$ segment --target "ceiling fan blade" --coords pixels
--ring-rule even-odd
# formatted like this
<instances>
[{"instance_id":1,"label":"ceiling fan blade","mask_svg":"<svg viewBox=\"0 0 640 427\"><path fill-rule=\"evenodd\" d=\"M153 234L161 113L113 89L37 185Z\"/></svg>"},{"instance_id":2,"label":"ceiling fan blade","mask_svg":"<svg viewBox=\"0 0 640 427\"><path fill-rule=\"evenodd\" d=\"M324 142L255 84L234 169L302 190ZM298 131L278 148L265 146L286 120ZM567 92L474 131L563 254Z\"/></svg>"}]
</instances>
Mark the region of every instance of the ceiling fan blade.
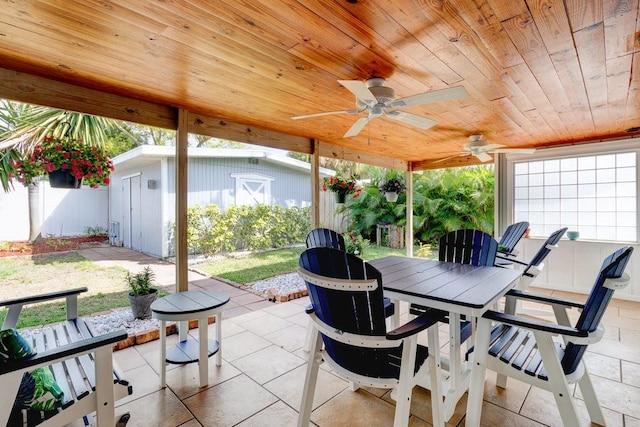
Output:
<instances>
[{"instance_id":1,"label":"ceiling fan blade","mask_svg":"<svg viewBox=\"0 0 640 427\"><path fill-rule=\"evenodd\" d=\"M337 81L355 95L357 99L361 101L367 105L372 106L378 103L377 99L369 89L366 84L360 81L356 80L339 80Z\"/></svg>"},{"instance_id":2,"label":"ceiling fan blade","mask_svg":"<svg viewBox=\"0 0 640 427\"><path fill-rule=\"evenodd\" d=\"M385 113L389 118L423 129L428 129L437 124L437 122L433 120L413 114L405 112L397 111L393 111Z\"/></svg>"},{"instance_id":3,"label":"ceiling fan blade","mask_svg":"<svg viewBox=\"0 0 640 427\"><path fill-rule=\"evenodd\" d=\"M532 154L537 150L532 148L530 149L524 148L518 149L520 148L512 148L514 149L506 148L496 149L492 150L493 153L515 153L528 154Z\"/></svg>"},{"instance_id":4,"label":"ceiling fan blade","mask_svg":"<svg viewBox=\"0 0 640 427\"><path fill-rule=\"evenodd\" d=\"M340 111L334 111L322 112L304 115L296 116L291 117L291 119L296 120L309 118L314 117L329 115L340 114L356 114L360 112L359 110L342 110Z\"/></svg>"},{"instance_id":5,"label":"ceiling fan blade","mask_svg":"<svg viewBox=\"0 0 640 427\"><path fill-rule=\"evenodd\" d=\"M393 101L386 105L387 107L394 108L399 108L430 103L454 99L462 99L468 97L468 94L465 88L461 86L457 86L455 87L447 88L439 90L431 91L402 98Z\"/></svg>"},{"instance_id":6,"label":"ceiling fan blade","mask_svg":"<svg viewBox=\"0 0 640 427\"><path fill-rule=\"evenodd\" d=\"M368 122L370 120L369 116L367 116L359 119L355 122L349 130L345 133L343 137L345 138L355 136L361 131Z\"/></svg>"},{"instance_id":7,"label":"ceiling fan blade","mask_svg":"<svg viewBox=\"0 0 640 427\"><path fill-rule=\"evenodd\" d=\"M475 157L476 157L482 162L486 162L492 160L492 158L490 155L483 151L481 151L477 153L474 153Z\"/></svg>"}]
</instances>

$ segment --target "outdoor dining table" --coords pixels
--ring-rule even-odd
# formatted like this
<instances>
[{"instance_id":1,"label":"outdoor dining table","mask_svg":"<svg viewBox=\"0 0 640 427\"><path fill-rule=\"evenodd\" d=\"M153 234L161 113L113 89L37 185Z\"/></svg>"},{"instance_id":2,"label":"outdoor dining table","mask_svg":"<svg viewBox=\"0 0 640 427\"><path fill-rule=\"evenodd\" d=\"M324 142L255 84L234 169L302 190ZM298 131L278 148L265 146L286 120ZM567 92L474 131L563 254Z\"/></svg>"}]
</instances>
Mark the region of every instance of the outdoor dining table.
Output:
<instances>
[{"instance_id":1,"label":"outdoor dining table","mask_svg":"<svg viewBox=\"0 0 640 427\"><path fill-rule=\"evenodd\" d=\"M432 421L434 425L442 425L450 419L461 396L468 390L471 370L467 362L463 361L461 353L461 338L460 334L461 316L469 320L479 317L490 308L514 286L521 274L517 269L477 266L409 257L389 256L369 262L381 272L385 295L395 301L403 301L449 312L450 335L449 358L442 357L439 351L434 351L437 367L448 368L448 375L442 384L423 384L434 394L443 393L441 413L444 419ZM440 342L428 342L429 349L440 349ZM395 325L399 324L399 319L395 318ZM395 316L400 316L397 309ZM437 341L439 334L434 334Z\"/></svg>"}]
</instances>

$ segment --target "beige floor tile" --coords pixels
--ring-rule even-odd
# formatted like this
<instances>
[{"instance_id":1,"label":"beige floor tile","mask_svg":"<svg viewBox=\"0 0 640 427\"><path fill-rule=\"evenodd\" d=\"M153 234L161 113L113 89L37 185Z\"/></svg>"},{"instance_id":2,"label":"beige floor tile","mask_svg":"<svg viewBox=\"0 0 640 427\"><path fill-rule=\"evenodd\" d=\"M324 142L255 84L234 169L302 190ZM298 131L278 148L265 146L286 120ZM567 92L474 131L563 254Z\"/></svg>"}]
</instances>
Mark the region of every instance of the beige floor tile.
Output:
<instances>
[{"instance_id":1,"label":"beige floor tile","mask_svg":"<svg viewBox=\"0 0 640 427\"><path fill-rule=\"evenodd\" d=\"M163 389L148 395L117 408L117 413L129 412L131 417L126 427L171 426L178 426L192 419L193 416L174 394L168 389Z\"/></svg>"},{"instance_id":2,"label":"beige floor tile","mask_svg":"<svg viewBox=\"0 0 640 427\"><path fill-rule=\"evenodd\" d=\"M272 345L272 343L266 339L246 330L242 332L224 339L223 342L223 357L225 360L232 361L245 356Z\"/></svg>"},{"instance_id":3,"label":"beige floor tile","mask_svg":"<svg viewBox=\"0 0 640 427\"><path fill-rule=\"evenodd\" d=\"M307 331L307 328L294 324L292 326L273 332L264 336L264 338L286 350L292 352L304 346L305 339Z\"/></svg>"},{"instance_id":4,"label":"beige floor tile","mask_svg":"<svg viewBox=\"0 0 640 427\"><path fill-rule=\"evenodd\" d=\"M297 412L285 404L279 401L261 411L236 426L239 427L272 427L276 425L280 427L292 427L297 425L298 412Z\"/></svg>"},{"instance_id":5,"label":"beige floor tile","mask_svg":"<svg viewBox=\"0 0 640 427\"><path fill-rule=\"evenodd\" d=\"M260 336L264 336L266 335L294 325L292 322L270 314L265 314L267 315L242 323L242 326L248 330Z\"/></svg>"},{"instance_id":6,"label":"beige floor tile","mask_svg":"<svg viewBox=\"0 0 640 427\"><path fill-rule=\"evenodd\" d=\"M300 408L302 394L304 389L304 385L307 363L264 384L264 387L288 405L296 409ZM333 374L321 369L319 372L316 387L314 392L313 409L323 404L343 391L348 387L348 383L344 380Z\"/></svg>"},{"instance_id":7,"label":"beige floor tile","mask_svg":"<svg viewBox=\"0 0 640 427\"><path fill-rule=\"evenodd\" d=\"M592 376L595 391L602 407L614 411L640 419L640 388L635 387L625 384L603 378Z\"/></svg>"},{"instance_id":8,"label":"beige floor tile","mask_svg":"<svg viewBox=\"0 0 640 427\"><path fill-rule=\"evenodd\" d=\"M319 426L350 427L370 427L374 425L383 426L392 426L395 413L395 406L376 397L361 389L355 392L346 390L311 413L311 420Z\"/></svg>"},{"instance_id":9,"label":"beige floor tile","mask_svg":"<svg viewBox=\"0 0 640 427\"><path fill-rule=\"evenodd\" d=\"M309 315L307 314L303 311L300 312L292 316L287 317L286 319L291 322L299 325L306 328L308 326L309 322Z\"/></svg>"},{"instance_id":10,"label":"beige floor tile","mask_svg":"<svg viewBox=\"0 0 640 427\"><path fill-rule=\"evenodd\" d=\"M487 373L484 390L484 400L514 413L518 413L523 404L526 397L530 389L530 385L524 383L513 378L509 378L507 381L507 388L501 388L496 386L496 373L488 370Z\"/></svg>"},{"instance_id":11,"label":"beige floor tile","mask_svg":"<svg viewBox=\"0 0 640 427\"><path fill-rule=\"evenodd\" d=\"M256 302L265 300L264 299L264 298L259 296L248 292L246 293L235 296L233 296L230 300L240 305L245 305Z\"/></svg>"},{"instance_id":12,"label":"beige floor tile","mask_svg":"<svg viewBox=\"0 0 640 427\"><path fill-rule=\"evenodd\" d=\"M304 314L304 306L300 306L299 304L289 303L277 303L263 309L266 312L282 318L288 318L295 315L300 314Z\"/></svg>"},{"instance_id":13,"label":"beige floor tile","mask_svg":"<svg viewBox=\"0 0 640 427\"><path fill-rule=\"evenodd\" d=\"M148 364L127 371L126 378L132 386L133 394L118 401L117 404L118 406L160 390L160 379L159 374L152 369Z\"/></svg>"},{"instance_id":14,"label":"beige floor tile","mask_svg":"<svg viewBox=\"0 0 640 427\"><path fill-rule=\"evenodd\" d=\"M131 347L116 351L113 354L114 363L118 365L119 369L123 372L143 366L147 364L144 358L143 358L138 350L138 346L133 346Z\"/></svg>"},{"instance_id":15,"label":"beige floor tile","mask_svg":"<svg viewBox=\"0 0 640 427\"><path fill-rule=\"evenodd\" d=\"M194 419L180 425L179 427L204 427L196 420Z\"/></svg>"},{"instance_id":16,"label":"beige floor tile","mask_svg":"<svg viewBox=\"0 0 640 427\"><path fill-rule=\"evenodd\" d=\"M624 426L627 427L640 427L640 419L638 419L628 416L625 415L624 418Z\"/></svg>"},{"instance_id":17,"label":"beige floor tile","mask_svg":"<svg viewBox=\"0 0 640 427\"><path fill-rule=\"evenodd\" d=\"M625 384L632 385L630 386L640 387L640 364L625 361L621 361L622 381Z\"/></svg>"},{"instance_id":18,"label":"beige floor tile","mask_svg":"<svg viewBox=\"0 0 640 427\"><path fill-rule=\"evenodd\" d=\"M264 409L277 402L277 398L243 374L232 379L215 386L184 400L186 406L203 426L214 426L219 427L235 425L253 416Z\"/></svg>"},{"instance_id":19,"label":"beige floor tile","mask_svg":"<svg viewBox=\"0 0 640 427\"><path fill-rule=\"evenodd\" d=\"M184 365L177 365L178 367L167 372L166 382L171 389L180 399L184 399L202 391L207 388L209 388L242 374L239 370L231 364L224 361L220 367L215 365L215 357L209 358L208 384L203 388L199 387L200 382L199 378L199 368L197 363L193 363Z\"/></svg>"},{"instance_id":20,"label":"beige floor tile","mask_svg":"<svg viewBox=\"0 0 640 427\"><path fill-rule=\"evenodd\" d=\"M498 406L487 402L483 402L480 426L483 427L543 427L544 425ZM464 419L460 425L461 427L466 425Z\"/></svg>"},{"instance_id":21,"label":"beige floor tile","mask_svg":"<svg viewBox=\"0 0 640 427\"><path fill-rule=\"evenodd\" d=\"M587 351L583 356L583 360L590 374L602 377L615 381L621 381L620 360L616 358L610 357Z\"/></svg>"},{"instance_id":22,"label":"beige floor tile","mask_svg":"<svg viewBox=\"0 0 640 427\"><path fill-rule=\"evenodd\" d=\"M240 370L259 384L263 384L304 364L304 360L274 345L268 347L238 359L232 362Z\"/></svg>"},{"instance_id":23,"label":"beige floor tile","mask_svg":"<svg viewBox=\"0 0 640 427\"><path fill-rule=\"evenodd\" d=\"M222 326L222 332L223 342L227 338L242 332L246 331L247 329L238 324L233 322L227 322L228 319L223 317ZM215 324L208 324L209 331L208 333L210 337L213 337L215 332Z\"/></svg>"}]
</instances>

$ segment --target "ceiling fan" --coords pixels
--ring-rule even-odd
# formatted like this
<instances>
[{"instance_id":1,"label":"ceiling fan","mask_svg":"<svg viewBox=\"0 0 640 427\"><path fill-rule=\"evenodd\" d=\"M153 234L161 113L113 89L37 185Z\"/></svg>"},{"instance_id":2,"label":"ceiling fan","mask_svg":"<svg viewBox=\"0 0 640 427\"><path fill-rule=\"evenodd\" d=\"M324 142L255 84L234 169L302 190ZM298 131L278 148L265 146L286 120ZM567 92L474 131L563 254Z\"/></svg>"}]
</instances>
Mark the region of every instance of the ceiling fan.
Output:
<instances>
[{"instance_id":1,"label":"ceiling fan","mask_svg":"<svg viewBox=\"0 0 640 427\"><path fill-rule=\"evenodd\" d=\"M500 148L505 146L501 144L494 144L482 139L483 134L474 134L470 136L470 141L465 144L462 152L457 155L434 161L433 163L439 163L456 157L472 155L476 157L482 162L486 162L492 160L492 157L488 154L501 153L512 153L531 154L535 152L535 149L523 148Z\"/></svg>"},{"instance_id":2,"label":"ceiling fan","mask_svg":"<svg viewBox=\"0 0 640 427\"><path fill-rule=\"evenodd\" d=\"M431 91L414 95L399 99L395 99L395 92L393 88L385 86L385 78L372 78L363 82L356 80L338 80L338 82L356 96L356 109L348 110L322 112L291 117L296 120L335 114L355 114L366 113L366 115L357 120L343 136L350 137L357 135L370 120L384 115L394 120L423 129L427 129L438 123L433 120L410 113L398 110L402 108L453 99L465 99L468 95L464 87L460 86Z\"/></svg>"}]
</instances>

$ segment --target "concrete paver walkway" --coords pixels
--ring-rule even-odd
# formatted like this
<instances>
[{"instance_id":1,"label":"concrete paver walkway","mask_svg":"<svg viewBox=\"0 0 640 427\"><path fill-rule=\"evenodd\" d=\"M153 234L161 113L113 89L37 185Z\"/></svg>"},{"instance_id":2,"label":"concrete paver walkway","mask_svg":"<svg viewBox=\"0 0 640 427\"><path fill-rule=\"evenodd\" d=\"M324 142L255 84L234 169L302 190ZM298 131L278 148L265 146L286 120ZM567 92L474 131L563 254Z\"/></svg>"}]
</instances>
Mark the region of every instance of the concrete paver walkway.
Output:
<instances>
[{"instance_id":1,"label":"concrete paver walkway","mask_svg":"<svg viewBox=\"0 0 640 427\"><path fill-rule=\"evenodd\" d=\"M148 265L155 274L155 282L169 292L175 292L176 274L176 268L175 264L126 248L111 246L100 246L98 247L79 250L79 254L101 266L107 267L118 266L124 268L133 273L138 273ZM230 296L230 301L225 307L223 314L224 318L230 318L271 306L273 303L262 297L220 280L192 271L188 272L189 290L207 289L224 292Z\"/></svg>"}]
</instances>

